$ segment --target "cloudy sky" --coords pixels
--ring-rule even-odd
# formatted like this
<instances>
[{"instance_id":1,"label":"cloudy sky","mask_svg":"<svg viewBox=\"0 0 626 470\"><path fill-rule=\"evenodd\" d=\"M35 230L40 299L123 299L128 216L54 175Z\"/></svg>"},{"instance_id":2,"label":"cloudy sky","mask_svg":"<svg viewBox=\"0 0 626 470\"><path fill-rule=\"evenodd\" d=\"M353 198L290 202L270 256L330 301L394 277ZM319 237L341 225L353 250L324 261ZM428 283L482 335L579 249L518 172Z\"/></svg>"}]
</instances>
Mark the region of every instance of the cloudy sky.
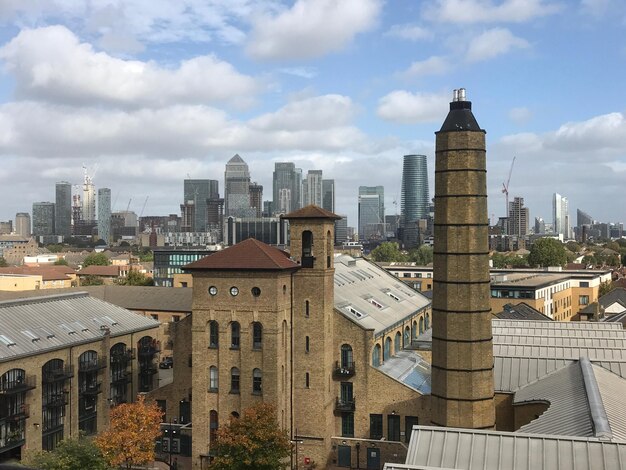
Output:
<instances>
[{"instance_id":1,"label":"cloudy sky","mask_svg":"<svg viewBox=\"0 0 626 470\"><path fill-rule=\"evenodd\" d=\"M625 221L623 195L626 179L626 41L626 3L619 0L237 0L0 0L0 220L12 219L18 211L31 211L33 201L54 201L54 181L82 182L82 164L95 172L96 187L111 187L115 211L129 207L139 213L149 195L144 215L179 213L185 177L219 179L222 190L224 165L237 152L249 163L253 180L263 184L265 199L271 199L272 169L275 161L292 161L305 170L322 168L325 178L335 178L337 190L336 212L348 214L350 225L355 225L358 185L385 185L387 213L395 213L394 199L399 204L402 154L428 154L431 191L434 171L434 134L444 120L453 88L466 87L479 124L487 130L489 213L504 216L505 202L500 190L515 156L510 195L524 197L532 215L551 220L551 194L556 191L568 197L573 218L577 207L604 221Z\"/></svg>"}]
</instances>

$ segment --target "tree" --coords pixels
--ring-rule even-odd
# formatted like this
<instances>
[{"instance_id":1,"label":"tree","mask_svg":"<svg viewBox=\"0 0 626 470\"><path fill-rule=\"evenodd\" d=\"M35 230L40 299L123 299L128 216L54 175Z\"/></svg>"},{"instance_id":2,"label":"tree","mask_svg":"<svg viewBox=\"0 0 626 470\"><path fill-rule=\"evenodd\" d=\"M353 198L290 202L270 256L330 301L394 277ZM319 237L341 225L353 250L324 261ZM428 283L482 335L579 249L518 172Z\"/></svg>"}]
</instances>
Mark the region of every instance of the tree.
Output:
<instances>
[{"instance_id":1,"label":"tree","mask_svg":"<svg viewBox=\"0 0 626 470\"><path fill-rule=\"evenodd\" d=\"M138 286L150 286L154 285L153 279L149 277L135 269L130 269L126 278L117 279L116 283L119 285Z\"/></svg>"},{"instance_id":2,"label":"tree","mask_svg":"<svg viewBox=\"0 0 626 470\"><path fill-rule=\"evenodd\" d=\"M83 263L83 267L91 266L92 265L105 266L109 265L109 260L104 253L90 253L85 259Z\"/></svg>"},{"instance_id":3,"label":"tree","mask_svg":"<svg viewBox=\"0 0 626 470\"><path fill-rule=\"evenodd\" d=\"M58 258L54 263L54 265L59 265L68 266L68 262L63 258Z\"/></svg>"},{"instance_id":4,"label":"tree","mask_svg":"<svg viewBox=\"0 0 626 470\"><path fill-rule=\"evenodd\" d=\"M7 267L8 265L8 264L5 258L0 256L0 267Z\"/></svg>"},{"instance_id":5,"label":"tree","mask_svg":"<svg viewBox=\"0 0 626 470\"><path fill-rule=\"evenodd\" d=\"M134 466L146 464L154 459L155 440L161 435L160 425L163 414L155 402L147 403L143 395L139 395L136 403L127 403L118 405L110 411L110 427L95 438L95 443L111 466L124 467L128 469Z\"/></svg>"},{"instance_id":6,"label":"tree","mask_svg":"<svg viewBox=\"0 0 626 470\"><path fill-rule=\"evenodd\" d=\"M558 240L550 238L540 238L532 245L528 259L528 263L532 266L548 267L551 266L562 266L566 264L567 258L564 246Z\"/></svg>"},{"instance_id":7,"label":"tree","mask_svg":"<svg viewBox=\"0 0 626 470\"><path fill-rule=\"evenodd\" d=\"M277 421L275 408L271 405L266 403L259 403L245 410L240 418L232 418L229 424L218 429L215 450L215 458L210 468L217 470L243 470L252 468L258 470L272 470L286 468L285 460L291 455L291 446L287 431L279 428Z\"/></svg>"},{"instance_id":8,"label":"tree","mask_svg":"<svg viewBox=\"0 0 626 470\"><path fill-rule=\"evenodd\" d=\"M130 247L130 243L126 241L123 241L119 243L119 246L122 247Z\"/></svg>"},{"instance_id":9,"label":"tree","mask_svg":"<svg viewBox=\"0 0 626 470\"><path fill-rule=\"evenodd\" d=\"M601 297L613 290L616 286L611 282L610 281L606 281L606 282L601 283L599 287L599 291L598 296Z\"/></svg>"},{"instance_id":10,"label":"tree","mask_svg":"<svg viewBox=\"0 0 626 470\"><path fill-rule=\"evenodd\" d=\"M373 261L380 262L402 262L407 261L407 256L400 251L398 247L397 243L391 242L383 242L371 252L371 256Z\"/></svg>"},{"instance_id":11,"label":"tree","mask_svg":"<svg viewBox=\"0 0 626 470\"><path fill-rule=\"evenodd\" d=\"M410 250L408 256L410 261L414 262L419 265L425 266L433 262L433 250L430 246L426 245L421 245L419 248Z\"/></svg>"},{"instance_id":12,"label":"tree","mask_svg":"<svg viewBox=\"0 0 626 470\"><path fill-rule=\"evenodd\" d=\"M99 449L92 440L85 437L73 438L62 440L53 451L44 451L36 453L25 462L28 465L41 470L82 470L86 469L95 470L109 470L110 468Z\"/></svg>"},{"instance_id":13,"label":"tree","mask_svg":"<svg viewBox=\"0 0 626 470\"><path fill-rule=\"evenodd\" d=\"M104 281L101 277L93 275L82 276L80 282L81 286L94 286L103 285Z\"/></svg>"}]
</instances>

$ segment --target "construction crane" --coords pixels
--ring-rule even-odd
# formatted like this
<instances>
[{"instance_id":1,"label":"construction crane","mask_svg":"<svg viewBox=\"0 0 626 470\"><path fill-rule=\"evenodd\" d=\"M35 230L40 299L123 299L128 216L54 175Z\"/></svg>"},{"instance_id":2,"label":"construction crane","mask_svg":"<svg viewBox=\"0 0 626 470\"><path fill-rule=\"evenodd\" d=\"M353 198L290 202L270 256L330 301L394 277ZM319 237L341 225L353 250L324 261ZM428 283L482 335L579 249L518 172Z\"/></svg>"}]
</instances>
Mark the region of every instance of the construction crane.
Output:
<instances>
[{"instance_id":1,"label":"construction crane","mask_svg":"<svg viewBox=\"0 0 626 470\"><path fill-rule=\"evenodd\" d=\"M509 213L509 185L513 169L514 163L516 158L514 155L511 165L506 183L503 183L503 186L502 193L505 194L506 205L505 208L505 217L507 217L508 219Z\"/></svg>"}]
</instances>

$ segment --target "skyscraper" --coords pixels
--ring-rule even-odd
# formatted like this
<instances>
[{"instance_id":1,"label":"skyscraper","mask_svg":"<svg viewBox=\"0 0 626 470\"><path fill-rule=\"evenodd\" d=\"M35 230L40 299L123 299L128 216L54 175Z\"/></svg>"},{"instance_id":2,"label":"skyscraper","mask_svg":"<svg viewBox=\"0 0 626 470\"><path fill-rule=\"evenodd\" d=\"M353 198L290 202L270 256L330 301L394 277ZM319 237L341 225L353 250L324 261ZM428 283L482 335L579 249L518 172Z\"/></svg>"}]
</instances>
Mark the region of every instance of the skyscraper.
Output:
<instances>
[{"instance_id":1,"label":"skyscraper","mask_svg":"<svg viewBox=\"0 0 626 470\"><path fill-rule=\"evenodd\" d=\"M71 237L72 196L71 191L71 183L63 181L56 183L55 214L55 234L67 238Z\"/></svg>"},{"instance_id":2,"label":"skyscraper","mask_svg":"<svg viewBox=\"0 0 626 470\"><path fill-rule=\"evenodd\" d=\"M594 224L595 222L594 220L590 215L583 211L579 209L577 209L577 224L576 224L579 229L581 229L583 225L587 225L590 226Z\"/></svg>"},{"instance_id":3,"label":"skyscraper","mask_svg":"<svg viewBox=\"0 0 626 470\"><path fill-rule=\"evenodd\" d=\"M250 186L250 172L247 164L237 153L227 162L225 172L225 192L224 196L225 202L225 216L242 217L247 217L251 216L249 188Z\"/></svg>"},{"instance_id":4,"label":"skyscraper","mask_svg":"<svg viewBox=\"0 0 626 470\"><path fill-rule=\"evenodd\" d=\"M16 214L15 221L15 230L17 234L26 237L30 237L31 233L31 218L29 213L25 212L20 212Z\"/></svg>"},{"instance_id":5,"label":"skyscraper","mask_svg":"<svg viewBox=\"0 0 626 470\"><path fill-rule=\"evenodd\" d=\"M55 232L55 204L50 202L33 202L32 232L35 237L53 235Z\"/></svg>"},{"instance_id":6,"label":"skyscraper","mask_svg":"<svg viewBox=\"0 0 626 470\"><path fill-rule=\"evenodd\" d=\"M262 216L263 208L263 186L255 182L250 184L249 189L249 205L253 212L253 216L259 218Z\"/></svg>"},{"instance_id":7,"label":"skyscraper","mask_svg":"<svg viewBox=\"0 0 626 470\"><path fill-rule=\"evenodd\" d=\"M553 198L553 212L554 232L563 236L564 240L570 238L570 224L568 208L568 199L555 192Z\"/></svg>"},{"instance_id":8,"label":"skyscraper","mask_svg":"<svg viewBox=\"0 0 626 470\"><path fill-rule=\"evenodd\" d=\"M471 103L465 99L465 89L455 90L448 114L440 130L436 134L434 252L432 312L433 321L432 336L432 370L431 419L433 425L464 428L489 429L495 426L492 328L491 323L488 231L489 225L487 206L485 131L480 128L471 110Z\"/></svg>"},{"instance_id":9,"label":"skyscraper","mask_svg":"<svg viewBox=\"0 0 626 470\"><path fill-rule=\"evenodd\" d=\"M334 179L322 179L322 208L330 212L335 212L335 183Z\"/></svg>"},{"instance_id":10,"label":"skyscraper","mask_svg":"<svg viewBox=\"0 0 626 470\"><path fill-rule=\"evenodd\" d=\"M539 217L535 217L534 232L536 234L541 234L545 233L545 223L543 218Z\"/></svg>"},{"instance_id":11,"label":"skyscraper","mask_svg":"<svg viewBox=\"0 0 626 470\"><path fill-rule=\"evenodd\" d=\"M359 239L369 239L374 238L379 239L383 237L385 233L384 189L383 186L360 186L358 200L358 225Z\"/></svg>"},{"instance_id":12,"label":"skyscraper","mask_svg":"<svg viewBox=\"0 0 626 470\"><path fill-rule=\"evenodd\" d=\"M514 235L522 238L528 234L529 212L528 208L524 206L524 198L518 197L514 197L513 201L509 202L509 218L508 222L509 228L509 235Z\"/></svg>"},{"instance_id":13,"label":"skyscraper","mask_svg":"<svg viewBox=\"0 0 626 470\"><path fill-rule=\"evenodd\" d=\"M305 181L303 181L302 186L303 200L302 205L305 206L313 204L322 207L322 170L309 170Z\"/></svg>"},{"instance_id":14,"label":"skyscraper","mask_svg":"<svg viewBox=\"0 0 626 470\"><path fill-rule=\"evenodd\" d=\"M407 248L411 248L418 244L418 235L417 222L421 219L427 219L429 208L429 195L427 165L427 157L424 155L405 155L403 159L403 169L401 187L401 210L400 223L402 230L402 240Z\"/></svg>"},{"instance_id":15,"label":"skyscraper","mask_svg":"<svg viewBox=\"0 0 626 470\"><path fill-rule=\"evenodd\" d=\"M98 188L98 237L106 242L107 244L110 243L111 227L111 190L108 188Z\"/></svg>"},{"instance_id":16,"label":"skyscraper","mask_svg":"<svg viewBox=\"0 0 626 470\"><path fill-rule=\"evenodd\" d=\"M300 197L301 175L301 169L298 173L294 163L290 162L276 162L273 174L273 210L279 213L288 213L300 208Z\"/></svg>"},{"instance_id":17,"label":"skyscraper","mask_svg":"<svg viewBox=\"0 0 626 470\"><path fill-rule=\"evenodd\" d=\"M82 203L82 221L88 224L94 222L96 219L96 197L95 186L90 175L87 172L87 168L83 166L84 172L83 192Z\"/></svg>"},{"instance_id":18,"label":"skyscraper","mask_svg":"<svg viewBox=\"0 0 626 470\"><path fill-rule=\"evenodd\" d=\"M192 226L194 231L202 232L207 230L208 219L207 202L210 199L215 199L219 198L219 183L217 180L203 179L184 179L184 204L188 204L193 201L194 210L193 211L193 221Z\"/></svg>"}]
</instances>

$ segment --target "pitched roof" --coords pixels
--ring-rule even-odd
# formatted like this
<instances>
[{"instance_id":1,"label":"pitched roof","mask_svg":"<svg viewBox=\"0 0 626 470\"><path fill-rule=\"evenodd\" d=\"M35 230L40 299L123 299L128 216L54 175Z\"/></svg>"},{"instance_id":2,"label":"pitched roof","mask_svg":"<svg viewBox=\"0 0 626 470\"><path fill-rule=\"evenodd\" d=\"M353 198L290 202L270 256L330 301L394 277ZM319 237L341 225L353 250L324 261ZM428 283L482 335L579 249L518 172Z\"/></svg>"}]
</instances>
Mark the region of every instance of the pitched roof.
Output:
<instances>
[{"instance_id":1,"label":"pitched roof","mask_svg":"<svg viewBox=\"0 0 626 470\"><path fill-rule=\"evenodd\" d=\"M289 220L292 219L326 219L339 220L343 217L337 215L318 206L312 204L290 213L283 216L282 217Z\"/></svg>"},{"instance_id":2,"label":"pitched roof","mask_svg":"<svg viewBox=\"0 0 626 470\"><path fill-rule=\"evenodd\" d=\"M202 269L215 270L279 270L298 269L300 266L291 260L285 252L252 238L250 238L228 248L196 261L182 268L186 270Z\"/></svg>"},{"instance_id":3,"label":"pitched roof","mask_svg":"<svg viewBox=\"0 0 626 470\"><path fill-rule=\"evenodd\" d=\"M515 305L509 304L505 304L502 311L493 315L500 319L523 320L529 320L552 321L549 317L543 314L526 303L523 302Z\"/></svg>"},{"instance_id":4,"label":"pitched roof","mask_svg":"<svg viewBox=\"0 0 626 470\"><path fill-rule=\"evenodd\" d=\"M0 274L36 275L41 275L43 281L56 280L66 280L70 278L66 275L76 273L73 269L66 266L51 265L49 266L29 266L7 267L0 268Z\"/></svg>"},{"instance_id":5,"label":"pitched roof","mask_svg":"<svg viewBox=\"0 0 626 470\"><path fill-rule=\"evenodd\" d=\"M95 265L91 265L84 268L78 272L79 276L85 275L104 276L113 276L118 277L120 273L120 266L116 265L104 266Z\"/></svg>"},{"instance_id":6,"label":"pitched roof","mask_svg":"<svg viewBox=\"0 0 626 470\"><path fill-rule=\"evenodd\" d=\"M227 162L230 163L245 163L245 161L238 155L240 154L236 154Z\"/></svg>"}]
</instances>

